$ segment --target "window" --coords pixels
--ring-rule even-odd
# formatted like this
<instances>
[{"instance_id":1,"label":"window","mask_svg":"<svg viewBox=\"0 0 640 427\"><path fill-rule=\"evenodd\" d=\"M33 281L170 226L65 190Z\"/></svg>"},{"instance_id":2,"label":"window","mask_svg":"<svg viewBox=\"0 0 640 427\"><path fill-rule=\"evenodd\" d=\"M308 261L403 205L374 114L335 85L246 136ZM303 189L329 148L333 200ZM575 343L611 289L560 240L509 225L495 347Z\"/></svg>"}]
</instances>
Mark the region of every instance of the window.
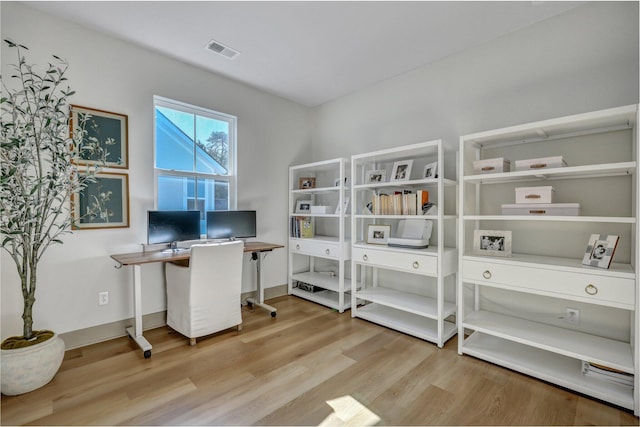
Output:
<instances>
[{"instance_id":1,"label":"window","mask_svg":"<svg viewBox=\"0 0 640 427\"><path fill-rule=\"evenodd\" d=\"M156 193L156 210L199 210L201 214L201 233L206 234L206 221L205 212L211 210L231 210L236 208L236 117L160 97L154 96L155 179Z\"/></svg>"}]
</instances>

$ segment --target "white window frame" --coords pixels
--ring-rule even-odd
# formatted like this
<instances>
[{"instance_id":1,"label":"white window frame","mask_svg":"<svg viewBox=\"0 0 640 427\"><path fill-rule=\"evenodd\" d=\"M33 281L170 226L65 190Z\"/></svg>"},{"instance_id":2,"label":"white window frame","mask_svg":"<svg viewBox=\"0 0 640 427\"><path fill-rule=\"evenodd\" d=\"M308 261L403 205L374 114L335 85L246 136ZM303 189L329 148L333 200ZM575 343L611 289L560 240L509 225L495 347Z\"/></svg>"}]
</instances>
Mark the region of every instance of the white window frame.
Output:
<instances>
[{"instance_id":1,"label":"white window frame","mask_svg":"<svg viewBox=\"0 0 640 427\"><path fill-rule=\"evenodd\" d=\"M212 179L218 181L227 181L229 189L229 210L237 210L237 117L205 108L166 98L155 95L153 97L153 157L154 179L154 209L158 209L158 180L160 176L171 176L197 178ZM178 171L171 169L156 168L156 117L155 110L157 106L173 109L229 123L229 156L228 175L209 174L195 171Z\"/></svg>"}]
</instances>

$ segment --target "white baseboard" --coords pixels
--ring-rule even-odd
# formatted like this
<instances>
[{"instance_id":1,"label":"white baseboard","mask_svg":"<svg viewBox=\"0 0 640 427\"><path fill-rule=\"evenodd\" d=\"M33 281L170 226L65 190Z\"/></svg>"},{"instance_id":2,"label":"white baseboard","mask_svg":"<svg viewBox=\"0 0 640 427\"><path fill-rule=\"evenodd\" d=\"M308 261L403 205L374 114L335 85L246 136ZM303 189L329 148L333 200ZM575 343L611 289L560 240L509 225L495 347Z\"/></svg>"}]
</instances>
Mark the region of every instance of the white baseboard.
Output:
<instances>
[{"instance_id":1,"label":"white baseboard","mask_svg":"<svg viewBox=\"0 0 640 427\"><path fill-rule=\"evenodd\" d=\"M64 342L67 350L78 348L120 337L127 335L126 328L133 325L133 318L110 323L61 334L60 335ZM143 316L143 329L146 330L157 328L166 325L166 311L148 314ZM266 300L284 295L288 292L286 284L264 289L264 299ZM242 293L241 300L244 301L249 297L255 297L256 292Z\"/></svg>"}]
</instances>

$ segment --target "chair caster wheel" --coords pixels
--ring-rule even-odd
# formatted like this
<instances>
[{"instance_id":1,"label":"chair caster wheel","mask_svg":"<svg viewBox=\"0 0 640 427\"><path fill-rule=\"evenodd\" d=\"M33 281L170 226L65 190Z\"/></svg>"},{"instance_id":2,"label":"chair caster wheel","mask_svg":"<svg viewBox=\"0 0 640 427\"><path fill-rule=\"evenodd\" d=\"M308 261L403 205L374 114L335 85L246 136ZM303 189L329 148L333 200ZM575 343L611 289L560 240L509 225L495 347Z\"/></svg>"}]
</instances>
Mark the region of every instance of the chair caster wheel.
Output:
<instances>
[{"instance_id":1,"label":"chair caster wheel","mask_svg":"<svg viewBox=\"0 0 640 427\"><path fill-rule=\"evenodd\" d=\"M276 317L277 313L278 312L273 311L275 312L271 312L271 317L274 318Z\"/></svg>"},{"instance_id":2,"label":"chair caster wheel","mask_svg":"<svg viewBox=\"0 0 640 427\"><path fill-rule=\"evenodd\" d=\"M145 359L149 359L151 356L151 350L147 350L145 351L144 352L144 357Z\"/></svg>"}]
</instances>

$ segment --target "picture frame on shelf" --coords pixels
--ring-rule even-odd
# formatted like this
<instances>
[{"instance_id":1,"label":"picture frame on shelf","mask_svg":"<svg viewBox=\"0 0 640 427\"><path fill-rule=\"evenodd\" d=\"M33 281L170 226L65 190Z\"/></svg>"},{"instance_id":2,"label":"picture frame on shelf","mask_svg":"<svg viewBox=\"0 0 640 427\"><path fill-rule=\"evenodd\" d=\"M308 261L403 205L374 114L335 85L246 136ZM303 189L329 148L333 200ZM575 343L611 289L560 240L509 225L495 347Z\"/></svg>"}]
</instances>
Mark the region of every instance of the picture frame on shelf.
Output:
<instances>
[{"instance_id":1,"label":"picture frame on shelf","mask_svg":"<svg viewBox=\"0 0 640 427\"><path fill-rule=\"evenodd\" d=\"M370 170L366 172L365 177L365 182L366 184L373 183L378 183L385 182L386 180L386 171L384 170Z\"/></svg>"},{"instance_id":2,"label":"picture frame on shelf","mask_svg":"<svg viewBox=\"0 0 640 427\"><path fill-rule=\"evenodd\" d=\"M391 225L369 224L367 228L367 233L366 244L373 244L386 245L391 231Z\"/></svg>"},{"instance_id":3,"label":"picture frame on shelf","mask_svg":"<svg viewBox=\"0 0 640 427\"><path fill-rule=\"evenodd\" d=\"M406 181L410 179L411 171L413 162L412 158L408 160L404 160L400 161L394 163L392 170L391 177L391 181Z\"/></svg>"},{"instance_id":4,"label":"picture frame on shelf","mask_svg":"<svg viewBox=\"0 0 640 427\"><path fill-rule=\"evenodd\" d=\"M129 202L128 175L121 173L103 172L95 174L94 180L73 194L71 199L73 223L73 229L79 230L86 229L129 228ZM87 172L77 172L81 174Z\"/></svg>"},{"instance_id":5,"label":"picture frame on shelf","mask_svg":"<svg viewBox=\"0 0 640 427\"><path fill-rule=\"evenodd\" d=\"M346 214L347 212L350 199L350 197L349 196L345 196L343 201L343 205L344 213ZM335 214L338 215L341 213L341 208L340 204L338 204L335 211Z\"/></svg>"},{"instance_id":6,"label":"picture frame on shelf","mask_svg":"<svg viewBox=\"0 0 640 427\"><path fill-rule=\"evenodd\" d=\"M610 266L613 256L619 240L619 236L615 235L608 235L592 234L589 239L588 244L581 264L593 267L608 269Z\"/></svg>"},{"instance_id":7,"label":"picture frame on shelf","mask_svg":"<svg viewBox=\"0 0 640 427\"><path fill-rule=\"evenodd\" d=\"M438 178L438 163L437 161L435 162L429 163L425 165L423 172L423 178Z\"/></svg>"},{"instance_id":8,"label":"picture frame on shelf","mask_svg":"<svg viewBox=\"0 0 640 427\"><path fill-rule=\"evenodd\" d=\"M70 130L72 134L80 132L82 136L81 148L72 162L82 166L100 165L109 168L128 169L128 119L127 115L75 105L71 105L71 117Z\"/></svg>"},{"instance_id":9,"label":"picture frame on shelf","mask_svg":"<svg viewBox=\"0 0 640 427\"><path fill-rule=\"evenodd\" d=\"M340 178L336 178L334 181L334 187L339 187L340 185ZM348 179L349 178L345 176L344 179L344 186L347 187Z\"/></svg>"},{"instance_id":10,"label":"picture frame on shelf","mask_svg":"<svg viewBox=\"0 0 640 427\"><path fill-rule=\"evenodd\" d=\"M295 213L298 214L310 214L311 212L311 206L313 205L313 201L311 200L299 200L296 202L296 206Z\"/></svg>"},{"instance_id":11,"label":"picture frame on shelf","mask_svg":"<svg viewBox=\"0 0 640 427\"><path fill-rule=\"evenodd\" d=\"M474 230L473 251L474 255L508 257L512 256L512 232L503 230L479 230Z\"/></svg>"},{"instance_id":12,"label":"picture frame on shelf","mask_svg":"<svg viewBox=\"0 0 640 427\"><path fill-rule=\"evenodd\" d=\"M316 178L314 177L300 177L299 180L299 189L311 189L316 187Z\"/></svg>"}]
</instances>

